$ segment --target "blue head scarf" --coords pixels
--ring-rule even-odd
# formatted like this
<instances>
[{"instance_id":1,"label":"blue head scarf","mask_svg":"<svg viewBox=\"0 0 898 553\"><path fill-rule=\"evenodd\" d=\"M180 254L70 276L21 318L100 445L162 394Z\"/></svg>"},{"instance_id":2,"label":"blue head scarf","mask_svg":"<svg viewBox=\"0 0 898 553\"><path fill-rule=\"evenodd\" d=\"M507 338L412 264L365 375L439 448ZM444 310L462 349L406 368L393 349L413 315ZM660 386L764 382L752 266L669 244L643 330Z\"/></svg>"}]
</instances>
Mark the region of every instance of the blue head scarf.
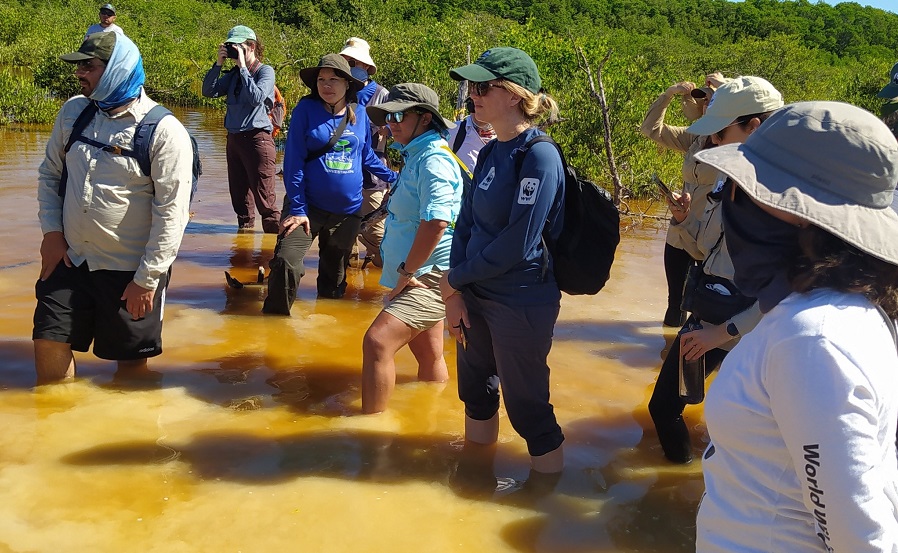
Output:
<instances>
[{"instance_id":1,"label":"blue head scarf","mask_svg":"<svg viewBox=\"0 0 898 553\"><path fill-rule=\"evenodd\" d=\"M140 91L145 81L145 74L140 53L136 45L127 37L122 34L117 34L116 41L112 54L98 83L90 98L95 101L101 109L106 110L121 106L140 96Z\"/></svg>"}]
</instances>

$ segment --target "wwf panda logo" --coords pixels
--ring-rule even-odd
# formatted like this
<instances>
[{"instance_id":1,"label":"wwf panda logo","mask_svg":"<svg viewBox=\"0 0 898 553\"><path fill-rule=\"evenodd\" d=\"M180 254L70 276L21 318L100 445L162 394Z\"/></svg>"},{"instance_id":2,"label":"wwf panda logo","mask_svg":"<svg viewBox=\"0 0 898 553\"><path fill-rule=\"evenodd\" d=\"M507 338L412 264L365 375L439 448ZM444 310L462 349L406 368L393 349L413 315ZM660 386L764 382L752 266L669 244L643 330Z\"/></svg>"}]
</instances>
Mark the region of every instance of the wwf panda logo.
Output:
<instances>
[{"instance_id":1,"label":"wwf panda logo","mask_svg":"<svg viewBox=\"0 0 898 553\"><path fill-rule=\"evenodd\" d=\"M520 181L520 187L518 200L518 204L525 205L533 205L536 199L537 193L540 183L540 179L530 178L525 178Z\"/></svg>"}]
</instances>

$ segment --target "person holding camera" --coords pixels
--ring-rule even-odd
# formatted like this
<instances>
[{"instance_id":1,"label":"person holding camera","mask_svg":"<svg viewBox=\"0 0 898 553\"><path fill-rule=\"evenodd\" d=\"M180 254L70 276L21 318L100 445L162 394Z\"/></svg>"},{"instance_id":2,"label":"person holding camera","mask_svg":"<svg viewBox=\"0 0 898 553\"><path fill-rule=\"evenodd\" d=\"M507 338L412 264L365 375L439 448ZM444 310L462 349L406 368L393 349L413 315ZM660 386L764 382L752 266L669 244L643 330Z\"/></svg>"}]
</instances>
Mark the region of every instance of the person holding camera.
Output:
<instances>
[{"instance_id":1,"label":"person holding camera","mask_svg":"<svg viewBox=\"0 0 898 553\"><path fill-rule=\"evenodd\" d=\"M280 209L275 199L276 151L272 134L273 126L267 113L274 100L275 72L271 66L262 63L263 46L252 29L241 24L230 29L225 41L218 46L216 62L205 76L202 87L202 95L212 98L225 96L227 107L224 124L228 132L226 150L229 190L233 208L237 216L238 231L251 231L255 225L255 210L258 209L264 233L275 234L279 233ZM234 67L227 71L221 72L225 59L233 59Z\"/></svg>"},{"instance_id":2,"label":"person holding camera","mask_svg":"<svg viewBox=\"0 0 898 553\"><path fill-rule=\"evenodd\" d=\"M733 283L734 268L723 232L721 216L721 193L725 179L717 178L701 204L685 193L669 204L673 215L671 230L677 235L686 252L701 263L691 270L684 289L684 302L691 314L665 357L648 406L665 457L673 463L690 463L693 457L689 432L682 415L687 401L697 403L704 397L704 378L716 369L741 336L751 330L760 318L760 310L754 297L745 296ZM714 145L739 144L755 132L772 113L783 105L782 94L763 78L750 76L733 79L716 90L713 102L702 117L684 131L695 136L707 137ZM697 390L683 389L688 381L696 384ZM695 369L698 373L693 380L689 378L688 369Z\"/></svg>"}]
</instances>

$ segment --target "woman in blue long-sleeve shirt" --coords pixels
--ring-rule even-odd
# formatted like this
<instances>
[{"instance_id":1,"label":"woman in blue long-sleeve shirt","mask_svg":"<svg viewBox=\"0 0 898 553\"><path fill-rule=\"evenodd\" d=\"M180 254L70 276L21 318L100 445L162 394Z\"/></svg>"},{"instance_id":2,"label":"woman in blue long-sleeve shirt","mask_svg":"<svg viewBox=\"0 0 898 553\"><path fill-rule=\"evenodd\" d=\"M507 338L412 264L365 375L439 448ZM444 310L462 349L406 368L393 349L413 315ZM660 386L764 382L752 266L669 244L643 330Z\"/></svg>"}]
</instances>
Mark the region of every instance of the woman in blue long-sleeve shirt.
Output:
<instances>
[{"instance_id":1,"label":"woman in blue long-sleeve shirt","mask_svg":"<svg viewBox=\"0 0 898 553\"><path fill-rule=\"evenodd\" d=\"M318 65L300 70L300 77L311 90L309 95L301 99L293 111L285 150L284 173L286 195L280 227L281 232L270 267L268 293L262 312L289 315L304 268L303 260L315 237L319 238L318 296L324 298L341 298L346 290L346 268L361 222L363 168L390 184L396 180L396 173L388 169L371 148L370 124L364 109L353 102L362 83L351 76L348 61L336 54L327 54L321 58ZM334 137L345 117L346 123L340 135Z\"/></svg>"},{"instance_id":2,"label":"woman in blue long-sleeve shirt","mask_svg":"<svg viewBox=\"0 0 898 553\"><path fill-rule=\"evenodd\" d=\"M242 25L230 29L226 41L218 46L216 61L204 77L202 88L203 95L211 98L226 97L227 107L224 124L228 132L226 150L229 191L239 231L251 231L255 223L255 207L259 212L264 233L278 233L281 212L275 195L276 151L272 135L273 126L268 116L267 107L273 100L275 81L275 70L270 66L262 63L263 47L253 30ZM223 62L231 57L236 65L230 70L221 72Z\"/></svg>"},{"instance_id":3,"label":"woman in blue long-sleeve shirt","mask_svg":"<svg viewBox=\"0 0 898 553\"><path fill-rule=\"evenodd\" d=\"M456 226L450 256L450 269L440 282L451 334L464 345L458 349L458 374L459 396L465 404L465 440L481 444L493 444L498 438L499 385L512 427L526 440L533 470L540 473L558 473L563 469L562 434L549 399L549 368L546 362L560 305L560 293L551 269L545 270L543 233L546 226L553 240L559 236L563 216L564 172L560 156L552 143L536 143L527 151L518 173L515 164L516 152L541 132L534 125L540 118L557 116L557 104L541 89L541 79L533 60L521 50L505 47L489 49L473 64L449 71L456 80L468 79L471 84L471 95L479 118L493 125L498 139L481 149L471 190L465 194Z\"/></svg>"}]
</instances>

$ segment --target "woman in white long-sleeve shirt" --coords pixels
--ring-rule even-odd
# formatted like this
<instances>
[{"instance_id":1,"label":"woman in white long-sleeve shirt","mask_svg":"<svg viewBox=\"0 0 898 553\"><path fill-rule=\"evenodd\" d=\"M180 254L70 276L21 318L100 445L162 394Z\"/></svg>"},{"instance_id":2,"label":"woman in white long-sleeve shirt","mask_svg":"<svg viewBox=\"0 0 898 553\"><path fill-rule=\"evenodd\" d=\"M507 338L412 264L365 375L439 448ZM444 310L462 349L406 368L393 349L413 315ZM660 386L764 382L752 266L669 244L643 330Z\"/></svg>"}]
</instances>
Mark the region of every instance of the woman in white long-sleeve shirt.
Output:
<instances>
[{"instance_id":1,"label":"woman in white long-sleeve shirt","mask_svg":"<svg viewBox=\"0 0 898 553\"><path fill-rule=\"evenodd\" d=\"M723 171L731 180L724 190L724 231L740 290L757 298L765 317L728 355L706 398L705 416L711 440L703 459L706 492L698 513L697 552L867 553L898 552L898 460L896 456L896 427L898 423L898 354L893 320L898 313L898 216L891 206L898 170L898 145L888 128L873 115L846 103L804 102L780 109L741 146L725 146L697 155L703 161Z\"/></svg>"}]
</instances>

